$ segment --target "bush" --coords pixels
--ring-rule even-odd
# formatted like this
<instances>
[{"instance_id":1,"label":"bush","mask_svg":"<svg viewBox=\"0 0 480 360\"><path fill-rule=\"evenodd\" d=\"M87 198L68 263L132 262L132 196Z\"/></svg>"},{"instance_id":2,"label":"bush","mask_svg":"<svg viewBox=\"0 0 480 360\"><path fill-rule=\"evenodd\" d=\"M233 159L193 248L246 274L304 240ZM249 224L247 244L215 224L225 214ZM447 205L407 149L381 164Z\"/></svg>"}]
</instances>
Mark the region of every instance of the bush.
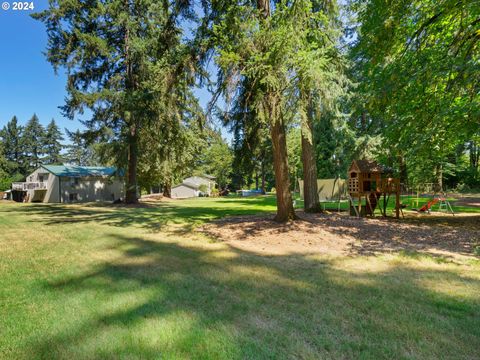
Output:
<instances>
[{"instance_id":1,"label":"bush","mask_svg":"<svg viewBox=\"0 0 480 360\"><path fill-rule=\"evenodd\" d=\"M480 256L480 245L476 245L478 246L474 246L474 253L476 256Z\"/></svg>"},{"instance_id":2,"label":"bush","mask_svg":"<svg viewBox=\"0 0 480 360\"><path fill-rule=\"evenodd\" d=\"M454 192L462 193L464 192L468 192L470 189L470 187L466 184L462 182L461 182L459 183L458 183L454 190Z\"/></svg>"},{"instance_id":3,"label":"bush","mask_svg":"<svg viewBox=\"0 0 480 360\"><path fill-rule=\"evenodd\" d=\"M272 187L271 192L272 193L276 193L276 191L275 187Z\"/></svg>"}]
</instances>

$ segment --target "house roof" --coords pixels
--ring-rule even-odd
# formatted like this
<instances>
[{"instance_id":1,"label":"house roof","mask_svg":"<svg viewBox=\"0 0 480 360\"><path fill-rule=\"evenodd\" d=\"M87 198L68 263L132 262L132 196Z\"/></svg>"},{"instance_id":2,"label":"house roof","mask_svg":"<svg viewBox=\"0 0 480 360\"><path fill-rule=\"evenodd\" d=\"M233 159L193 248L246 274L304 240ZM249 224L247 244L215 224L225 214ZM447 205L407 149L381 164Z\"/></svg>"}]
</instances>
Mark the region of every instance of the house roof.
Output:
<instances>
[{"instance_id":1,"label":"house roof","mask_svg":"<svg viewBox=\"0 0 480 360\"><path fill-rule=\"evenodd\" d=\"M183 182L179 184L174 186L173 188L176 188L183 185L193 189L198 190L199 189L201 185L207 185L212 182L215 182L212 180L216 178L215 177L207 175L200 175L198 176L192 176L187 178L183 180Z\"/></svg>"},{"instance_id":2,"label":"house roof","mask_svg":"<svg viewBox=\"0 0 480 360\"><path fill-rule=\"evenodd\" d=\"M183 182L173 187L173 188L177 188L181 186L185 186L191 188L195 190L198 190L200 186L200 185L190 182L185 181Z\"/></svg>"},{"instance_id":3,"label":"house roof","mask_svg":"<svg viewBox=\"0 0 480 360\"><path fill-rule=\"evenodd\" d=\"M184 182L189 182L195 184L201 185L202 184L208 185L209 183L214 182L213 179L205 176L192 176L185 179L184 178Z\"/></svg>"},{"instance_id":4,"label":"house roof","mask_svg":"<svg viewBox=\"0 0 480 360\"><path fill-rule=\"evenodd\" d=\"M86 166L64 165L42 165L42 167L51 173L57 176L62 177L96 177L111 176L117 174L117 169L114 167L94 167Z\"/></svg>"},{"instance_id":5,"label":"house roof","mask_svg":"<svg viewBox=\"0 0 480 360\"><path fill-rule=\"evenodd\" d=\"M205 174L199 177L201 177L206 178L210 180L215 180L216 178L216 177L211 175Z\"/></svg>"}]
</instances>

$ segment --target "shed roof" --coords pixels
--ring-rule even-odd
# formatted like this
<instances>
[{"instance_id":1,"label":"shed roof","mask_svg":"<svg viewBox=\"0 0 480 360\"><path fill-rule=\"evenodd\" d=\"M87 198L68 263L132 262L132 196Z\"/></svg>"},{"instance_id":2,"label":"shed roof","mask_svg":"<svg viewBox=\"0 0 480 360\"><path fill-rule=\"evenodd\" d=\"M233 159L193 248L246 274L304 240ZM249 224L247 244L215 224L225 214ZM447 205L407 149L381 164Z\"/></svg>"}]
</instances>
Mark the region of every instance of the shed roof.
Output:
<instances>
[{"instance_id":1,"label":"shed roof","mask_svg":"<svg viewBox=\"0 0 480 360\"><path fill-rule=\"evenodd\" d=\"M62 177L98 177L111 176L117 174L117 169L114 167L96 167L86 166L64 165L42 165L42 167L51 173L57 176Z\"/></svg>"},{"instance_id":2,"label":"shed roof","mask_svg":"<svg viewBox=\"0 0 480 360\"><path fill-rule=\"evenodd\" d=\"M211 180L215 180L216 178L216 177L211 175L205 174L199 177L201 177L207 178L207 179Z\"/></svg>"},{"instance_id":3,"label":"shed roof","mask_svg":"<svg viewBox=\"0 0 480 360\"><path fill-rule=\"evenodd\" d=\"M190 182L185 181L177 185L172 188L173 189L183 186L188 187L192 189L197 190L199 189L200 185Z\"/></svg>"}]
</instances>

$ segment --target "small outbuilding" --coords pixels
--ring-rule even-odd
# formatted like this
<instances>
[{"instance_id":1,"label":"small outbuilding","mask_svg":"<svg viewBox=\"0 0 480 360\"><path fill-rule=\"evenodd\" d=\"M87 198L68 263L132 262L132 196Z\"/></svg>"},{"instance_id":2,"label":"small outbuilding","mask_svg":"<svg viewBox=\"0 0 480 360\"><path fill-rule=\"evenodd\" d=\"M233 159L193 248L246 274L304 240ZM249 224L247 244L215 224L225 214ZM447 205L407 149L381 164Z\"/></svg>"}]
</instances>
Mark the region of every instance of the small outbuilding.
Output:
<instances>
[{"instance_id":1,"label":"small outbuilding","mask_svg":"<svg viewBox=\"0 0 480 360\"><path fill-rule=\"evenodd\" d=\"M172 187L171 194L172 198L187 198L198 197L202 195L209 196L211 195L212 191L215 187L215 177L207 175L200 176L194 176L186 178L182 183Z\"/></svg>"}]
</instances>

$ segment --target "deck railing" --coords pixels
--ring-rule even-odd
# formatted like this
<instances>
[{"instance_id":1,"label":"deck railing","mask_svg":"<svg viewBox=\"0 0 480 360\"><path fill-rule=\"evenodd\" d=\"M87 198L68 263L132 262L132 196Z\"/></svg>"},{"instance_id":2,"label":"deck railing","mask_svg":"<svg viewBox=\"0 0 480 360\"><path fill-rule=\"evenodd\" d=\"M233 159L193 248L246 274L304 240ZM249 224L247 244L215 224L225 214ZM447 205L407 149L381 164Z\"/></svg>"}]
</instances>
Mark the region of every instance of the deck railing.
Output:
<instances>
[{"instance_id":1,"label":"deck railing","mask_svg":"<svg viewBox=\"0 0 480 360\"><path fill-rule=\"evenodd\" d=\"M33 190L46 190L47 188L47 183L45 182L15 182L13 183L12 184L12 190L22 191Z\"/></svg>"}]
</instances>

